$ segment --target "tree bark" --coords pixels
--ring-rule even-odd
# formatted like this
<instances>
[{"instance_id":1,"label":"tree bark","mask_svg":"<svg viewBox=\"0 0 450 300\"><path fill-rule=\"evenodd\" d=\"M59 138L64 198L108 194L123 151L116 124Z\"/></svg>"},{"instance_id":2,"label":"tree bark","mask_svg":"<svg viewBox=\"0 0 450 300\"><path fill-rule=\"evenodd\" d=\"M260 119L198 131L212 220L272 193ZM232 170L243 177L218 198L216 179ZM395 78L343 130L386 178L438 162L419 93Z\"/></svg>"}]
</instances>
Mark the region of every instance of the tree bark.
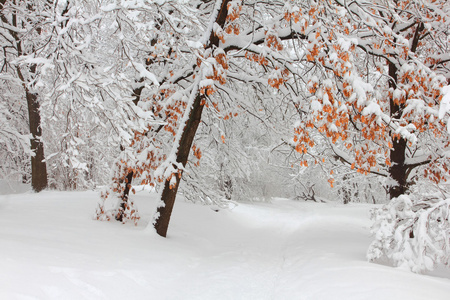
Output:
<instances>
[{"instance_id":1,"label":"tree bark","mask_svg":"<svg viewBox=\"0 0 450 300\"><path fill-rule=\"evenodd\" d=\"M406 165L405 162L407 146L407 140L402 137L398 139L392 140L393 148L390 153L390 159L392 164L389 170L390 177L396 181L397 185L393 185L389 187L389 192L390 200L407 192L408 188L408 175L411 170L418 165ZM425 28L423 23L419 22L417 25L414 36L411 43L411 52L416 52L420 40L421 34ZM392 98L390 100L390 116L394 118L400 118L403 113L404 107L403 103L395 104ZM389 88L395 89L398 81L397 73L398 69L393 63L389 62L389 74L390 78L389 83Z\"/></svg>"},{"instance_id":2,"label":"tree bark","mask_svg":"<svg viewBox=\"0 0 450 300\"><path fill-rule=\"evenodd\" d=\"M126 184L122 197L122 201L120 205L119 210L116 216L115 217L116 220L122 222L124 217L125 212L127 203L129 198L129 194L131 189L131 185L134 174L134 172L130 171L127 175L125 179L125 186Z\"/></svg>"},{"instance_id":3,"label":"tree bark","mask_svg":"<svg viewBox=\"0 0 450 300\"><path fill-rule=\"evenodd\" d=\"M48 187L47 169L46 166L44 150L44 145L41 139L42 137L40 106L37 94L30 91L19 66L17 68L17 72L24 88L27 102L29 121L29 129L32 136L31 139L31 150L34 154L31 158L31 181L32 189L36 192L40 192ZM29 70L30 74L35 74L36 70L36 65L30 65ZM18 49L22 49L19 46Z\"/></svg>"},{"instance_id":4,"label":"tree bark","mask_svg":"<svg viewBox=\"0 0 450 300\"><path fill-rule=\"evenodd\" d=\"M189 118L184 126L177 153L176 162L185 166L188 160L189 155L196 132L200 123L203 109L202 100L204 99L204 95L197 94L189 115ZM177 177L175 185L171 186L170 181L166 180L161 196L161 201L165 204L157 208L157 217L154 224L157 233L162 237L166 237L169 224L175 200L182 174L182 170L179 174L172 174ZM230 0L222 0L220 9L215 21L219 26L224 27L228 13L228 4ZM212 31L206 48L217 47L220 41L218 37Z\"/></svg>"},{"instance_id":5,"label":"tree bark","mask_svg":"<svg viewBox=\"0 0 450 300\"><path fill-rule=\"evenodd\" d=\"M396 185L391 185L389 188L389 192L390 200L403 194L407 191L407 172L408 168L405 164L405 153L407 145L407 141L402 137L397 138L392 138L393 149L391 149L390 154L391 167L389 168L389 172L390 176L396 183ZM393 118L400 117L403 112L403 103L398 104L394 103L393 96L390 100L390 116ZM389 63L389 77L390 75L389 86L390 88L395 89L397 84L397 67L393 63Z\"/></svg>"},{"instance_id":6,"label":"tree bark","mask_svg":"<svg viewBox=\"0 0 450 300\"><path fill-rule=\"evenodd\" d=\"M48 184L47 171L45 159L44 148L43 143L41 139L42 135L41 124L41 120L39 108L40 108L36 94L30 93L27 89L26 93L26 97L28 106L29 122L30 133L32 134L31 143L31 149L35 155L31 157L31 162L32 176L31 181L32 187L35 192L39 192L47 188Z\"/></svg>"},{"instance_id":7,"label":"tree bark","mask_svg":"<svg viewBox=\"0 0 450 300\"><path fill-rule=\"evenodd\" d=\"M180 140L176 161L184 166L186 166L194 138L201 120L201 117L204 105L202 105L203 95L198 94L194 102L187 121L184 127L183 133ZM165 205L158 207L157 212L158 217L154 225L157 233L161 236L166 237L169 223L180 181L181 181L182 171L181 173L172 175L177 177L175 185L171 187L169 179L165 181L163 192L162 190L161 200Z\"/></svg>"},{"instance_id":8,"label":"tree bark","mask_svg":"<svg viewBox=\"0 0 450 300\"><path fill-rule=\"evenodd\" d=\"M390 200L403 194L407 191L407 172L408 168L405 164L405 153L407 141L401 137L399 140L393 140L393 148L390 154L390 159L392 164L389 169L389 173L391 178L396 181L396 185L389 186L389 192Z\"/></svg>"}]
</instances>

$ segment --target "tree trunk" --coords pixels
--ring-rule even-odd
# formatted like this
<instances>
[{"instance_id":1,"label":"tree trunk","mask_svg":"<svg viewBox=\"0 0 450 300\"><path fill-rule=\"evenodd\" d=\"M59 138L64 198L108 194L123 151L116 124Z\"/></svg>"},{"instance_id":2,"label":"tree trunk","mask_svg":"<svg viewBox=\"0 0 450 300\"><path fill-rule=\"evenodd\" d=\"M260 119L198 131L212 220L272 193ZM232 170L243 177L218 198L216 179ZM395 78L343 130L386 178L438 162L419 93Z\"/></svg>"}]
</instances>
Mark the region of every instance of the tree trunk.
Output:
<instances>
[{"instance_id":1,"label":"tree trunk","mask_svg":"<svg viewBox=\"0 0 450 300\"><path fill-rule=\"evenodd\" d=\"M389 170L390 178L396 181L397 185L393 185L389 187L389 192L390 200L403 194L407 191L407 167L405 164L405 154L407 141L401 137L399 140L393 140L393 148L390 154L390 159L392 164Z\"/></svg>"},{"instance_id":2,"label":"tree trunk","mask_svg":"<svg viewBox=\"0 0 450 300\"><path fill-rule=\"evenodd\" d=\"M29 124L30 132L32 136L31 141L31 149L35 155L31 157L31 162L32 176L31 181L32 187L35 192L39 192L46 188L47 188L48 184L46 162L45 161L44 146L42 140L41 120L39 108L40 108L36 94L30 93L27 89L26 96L28 107L29 120Z\"/></svg>"},{"instance_id":3,"label":"tree trunk","mask_svg":"<svg viewBox=\"0 0 450 300\"><path fill-rule=\"evenodd\" d=\"M116 216L115 217L116 220L122 222L124 217L125 212L127 203L128 202L129 194L131 189L131 185L134 173L135 172L131 171L127 174L125 181L126 186L125 187L122 197L122 201L120 205L119 210Z\"/></svg>"},{"instance_id":4,"label":"tree trunk","mask_svg":"<svg viewBox=\"0 0 450 300\"><path fill-rule=\"evenodd\" d=\"M405 164L405 153L407 145L407 141L402 137L397 138L392 138L393 149L391 149L390 156L391 166L389 169L390 178L396 181L396 185L389 186L389 193L390 199L397 197L405 193L407 189L407 167ZM394 99L392 97L390 100L390 116L393 118L400 117L403 112L403 103L398 104L394 103ZM391 79L389 81L389 86L392 90L396 88L397 80L397 67L393 64L389 62L389 75Z\"/></svg>"},{"instance_id":5,"label":"tree trunk","mask_svg":"<svg viewBox=\"0 0 450 300\"><path fill-rule=\"evenodd\" d=\"M39 192L47 188L48 184L47 171L43 143L41 139L42 137L41 121L40 112L40 105L38 101L38 94L30 92L19 66L17 68L18 75L22 82L25 92L27 102L29 119L29 127L31 135L31 150L34 154L31 158L31 182L32 188L35 192ZM36 72L36 65L29 66L29 72L33 74Z\"/></svg>"},{"instance_id":6,"label":"tree trunk","mask_svg":"<svg viewBox=\"0 0 450 300\"><path fill-rule=\"evenodd\" d=\"M198 94L196 97L190 112L188 120L184 126L178 149L176 161L184 166L186 165L192 144L197 130L201 120L202 111L204 106L201 103L205 96ZM159 206L157 210L157 217L154 224L157 233L162 237L166 237L169 223L175 200L182 174L182 172L176 175L176 182L174 186L171 186L169 181L166 180L161 196L161 200L164 204L163 206ZM220 27L224 27L228 13L228 2L231 0L222 0L220 9L215 21ZM217 47L219 44L219 38L211 31L208 47Z\"/></svg>"},{"instance_id":7,"label":"tree trunk","mask_svg":"<svg viewBox=\"0 0 450 300\"><path fill-rule=\"evenodd\" d=\"M201 119L202 112L204 107L201 103L204 97L203 95L198 94L194 102L187 121L184 127L183 133L180 140L176 161L184 166L187 164L188 158L193 141ZM154 225L157 232L160 236L166 237L172 211L174 204L182 173L178 174L180 175L175 174L172 176L176 176L176 181L175 185L171 187L169 180L166 180L161 197L161 200L165 205L158 207L157 212L158 217Z\"/></svg>"},{"instance_id":8,"label":"tree trunk","mask_svg":"<svg viewBox=\"0 0 450 300\"><path fill-rule=\"evenodd\" d=\"M402 137L398 139L392 139L393 148L390 153L390 158L392 165L389 169L390 178L396 181L397 185L389 187L389 192L390 200L407 192L408 186L407 178L411 167L405 164L405 158L407 147L407 140ZM419 22L417 25L415 33L411 43L411 52L416 52L421 36L425 28L423 23ZM404 103L395 104L392 98L390 100L390 116L394 118L400 118L403 113L404 107ZM397 73L398 69L395 65L389 62L389 74L390 78L389 83L389 88L394 89L396 88L398 78Z\"/></svg>"},{"instance_id":9,"label":"tree trunk","mask_svg":"<svg viewBox=\"0 0 450 300\"><path fill-rule=\"evenodd\" d=\"M122 222L124 217L126 206L129 198L129 194L131 189L134 172L130 170L125 178L125 183L126 185L124 191L122 195L122 202L120 203L119 210L116 216L115 217L116 220ZM135 88L132 95L133 96L135 97L133 101L133 102L137 106L141 98L142 91L145 86L143 84L142 86ZM142 83L145 80L143 78L136 82ZM121 146L120 149L122 151L125 149Z\"/></svg>"}]
</instances>

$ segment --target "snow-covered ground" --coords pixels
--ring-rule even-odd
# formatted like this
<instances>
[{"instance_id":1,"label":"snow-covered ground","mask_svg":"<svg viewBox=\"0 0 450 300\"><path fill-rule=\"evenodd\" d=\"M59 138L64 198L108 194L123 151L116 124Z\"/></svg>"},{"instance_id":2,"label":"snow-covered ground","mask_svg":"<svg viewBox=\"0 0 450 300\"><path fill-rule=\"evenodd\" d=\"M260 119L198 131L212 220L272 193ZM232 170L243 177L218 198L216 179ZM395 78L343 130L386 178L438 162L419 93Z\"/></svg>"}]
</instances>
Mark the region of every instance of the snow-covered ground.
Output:
<instances>
[{"instance_id":1,"label":"snow-covered ground","mask_svg":"<svg viewBox=\"0 0 450 300\"><path fill-rule=\"evenodd\" d=\"M431 275L419 275L387 266L366 262L365 254L370 242L368 213L370 205L348 205L308 203L278 199L271 203L241 204L230 211L215 212L208 207L177 201L167 239L159 238L148 225L156 202L155 195L144 191L134 196L142 218L138 226L113 222L101 222L91 219L99 196L96 192L45 192L37 194L26 193L0 196L0 299L346 299L434 299L450 299L450 271L444 269Z\"/></svg>"}]
</instances>

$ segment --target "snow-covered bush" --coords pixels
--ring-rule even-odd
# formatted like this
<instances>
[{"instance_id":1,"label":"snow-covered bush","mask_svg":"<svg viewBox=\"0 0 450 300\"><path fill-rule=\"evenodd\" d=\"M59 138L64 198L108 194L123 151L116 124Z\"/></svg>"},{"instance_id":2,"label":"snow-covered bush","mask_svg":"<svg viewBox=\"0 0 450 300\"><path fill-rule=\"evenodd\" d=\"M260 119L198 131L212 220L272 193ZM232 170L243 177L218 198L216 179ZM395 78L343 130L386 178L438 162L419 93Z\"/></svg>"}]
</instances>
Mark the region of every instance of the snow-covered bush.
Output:
<instances>
[{"instance_id":1,"label":"snow-covered bush","mask_svg":"<svg viewBox=\"0 0 450 300\"><path fill-rule=\"evenodd\" d=\"M431 271L439 264L448 265L450 257L450 198L445 198L441 196L435 196L429 197L409 195L401 195L382 207L372 210L372 218L374 221L372 228L372 232L375 236L375 240L370 245L367 256L371 262L380 258L386 258L396 266L404 268L416 272Z\"/></svg>"}]
</instances>

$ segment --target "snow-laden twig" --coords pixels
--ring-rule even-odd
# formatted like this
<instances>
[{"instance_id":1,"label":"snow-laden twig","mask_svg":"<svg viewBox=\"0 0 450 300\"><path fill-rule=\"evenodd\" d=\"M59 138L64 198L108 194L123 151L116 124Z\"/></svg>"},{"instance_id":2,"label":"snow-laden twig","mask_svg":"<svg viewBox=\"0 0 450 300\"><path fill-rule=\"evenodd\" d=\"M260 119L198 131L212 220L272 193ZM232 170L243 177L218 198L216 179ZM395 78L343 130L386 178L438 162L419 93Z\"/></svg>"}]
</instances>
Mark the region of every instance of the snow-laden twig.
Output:
<instances>
[{"instance_id":1,"label":"snow-laden twig","mask_svg":"<svg viewBox=\"0 0 450 300\"><path fill-rule=\"evenodd\" d=\"M416 272L420 272L432 270L439 264L448 266L450 258L450 198L445 198L436 196L432 197L418 197L403 195L394 199L388 204L378 209L372 210L372 218L374 222L372 229L375 239L370 246L367 255L369 260L374 261L380 258L384 257L391 261L395 266L407 269Z\"/></svg>"}]
</instances>

